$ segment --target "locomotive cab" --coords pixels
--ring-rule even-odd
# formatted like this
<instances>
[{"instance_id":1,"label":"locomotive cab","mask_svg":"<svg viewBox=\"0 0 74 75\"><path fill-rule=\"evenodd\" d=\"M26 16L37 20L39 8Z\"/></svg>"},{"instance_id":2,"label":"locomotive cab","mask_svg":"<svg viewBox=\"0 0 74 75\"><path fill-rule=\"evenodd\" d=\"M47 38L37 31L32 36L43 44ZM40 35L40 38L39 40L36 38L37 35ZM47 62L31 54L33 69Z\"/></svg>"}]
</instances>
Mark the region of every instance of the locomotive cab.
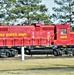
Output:
<instances>
[{"instance_id":1,"label":"locomotive cab","mask_svg":"<svg viewBox=\"0 0 74 75\"><path fill-rule=\"evenodd\" d=\"M55 27L54 32L55 36L54 41L55 46L54 44L53 54L56 56L63 55L63 54L72 55L74 56L74 46L72 44L72 38L70 36L70 25L66 24L56 24Z\"/></svg>"},{"instance_id":2,"label":"locomotive cab","mask_svg":"<svg viewBox=\"0 0 74 75\"><path fill-rule=\"evenodd\" d=\"M67 24L63 24L59 25L56 25L56 30L57 36L57 40L60 39L60 40L63 39L69 39L70 35L70 26Z\"/></svg>"},{"instance_id":3,"label":"locomotive cab","mask_svg":"<svg viewBox=\"0 0 74 75\"><path fill-rule=\"evenodd\" d=\"M54 41L55 39L55 44L68 44L69 43L70 33L70 26L67 24L56 24L54 32L55 36Z\"/></svg>"}]
</instances>

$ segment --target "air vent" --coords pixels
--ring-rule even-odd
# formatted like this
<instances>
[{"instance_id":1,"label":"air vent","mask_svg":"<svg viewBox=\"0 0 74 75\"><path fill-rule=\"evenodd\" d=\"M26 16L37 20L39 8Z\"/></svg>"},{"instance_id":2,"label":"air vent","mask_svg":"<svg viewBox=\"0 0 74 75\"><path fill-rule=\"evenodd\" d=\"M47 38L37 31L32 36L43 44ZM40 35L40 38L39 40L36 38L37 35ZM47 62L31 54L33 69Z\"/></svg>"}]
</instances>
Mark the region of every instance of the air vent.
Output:
<instances>
[{"instance_id":1,"label":"air vent","mask_svg":"<svg viewBox=\"0 0 74 75\"><path fill-rule=\"evenodd\" d=\"M49 27L43 27L42 30L53 30L53 28Z\"/></svg>"}]
</instances>

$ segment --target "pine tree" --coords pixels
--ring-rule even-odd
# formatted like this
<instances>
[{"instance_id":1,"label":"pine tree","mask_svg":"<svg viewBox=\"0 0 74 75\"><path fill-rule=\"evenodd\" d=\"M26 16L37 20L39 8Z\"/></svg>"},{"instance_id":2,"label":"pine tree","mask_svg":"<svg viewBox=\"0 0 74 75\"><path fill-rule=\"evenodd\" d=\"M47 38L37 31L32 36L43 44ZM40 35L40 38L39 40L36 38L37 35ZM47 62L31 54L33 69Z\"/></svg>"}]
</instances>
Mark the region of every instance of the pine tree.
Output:
<instances>
[{"instance_id":1,"label":"pine tree","mask_svg":"<svg viewBox=\"0 0 74 75\"><path fill-rule=\"evenodd\" d=\"M48 9L47 9L45 5L41 4L39 4L43 1L41 0L2 0L1 3L2 6L1 7L4 7L5 11L5 13L4 11L2 18L0 15L0 19L4 18L2 19L4 19L6 23L13 23L17 22L22 23L28 23L39 22L50 23L51 22L48 15L46 13ZM2 9L4 8L0 8Z\"/></svg>"},{"instance_id":2,"label":"pine tree","mask_svg":"<svg viewBox=\"0 0 74 75\"><path fill-rule=\"evenodd\" d=\"M10 9L11 11L14 7L16 0L9 0L11 1L7 0L0 0L0 23L9 23L9 20L11 20L15 17L13 16L9 18L6 17L11 16ZM13 17L13 18L12 19L12 17Z\"/></svg>"},{"instance_id":3,"label":"pine tree","mask_svg":"<svg viewBox=\"0 0 74 75\"><path fill-rule=\"evenodd\" d=\"M54 21L57 21L58 19L58 23L62 23L63 22L68 23L72 26L74 22L74 0L54 0L54 4L55 2L58 6L57 7L53 7L54 12L55 13L51 16Z\"/></svg>"}]
</instances>

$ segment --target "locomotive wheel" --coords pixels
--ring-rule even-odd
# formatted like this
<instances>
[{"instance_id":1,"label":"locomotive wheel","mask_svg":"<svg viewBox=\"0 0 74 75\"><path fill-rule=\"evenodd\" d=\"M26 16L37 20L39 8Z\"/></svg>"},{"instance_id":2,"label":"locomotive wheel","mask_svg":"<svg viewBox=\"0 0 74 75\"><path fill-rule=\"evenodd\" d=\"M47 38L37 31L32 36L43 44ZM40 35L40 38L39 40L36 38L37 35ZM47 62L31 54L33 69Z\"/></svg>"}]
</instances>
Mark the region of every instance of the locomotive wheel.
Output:
<instances>
[{"instance_id":1,"label":"locomotive wheel","mask_svg":"<svg viewBox=\"0 0 74 75\"><path fill-rule=\"evenodd\" d=\"M54 56L58 56L58 51L54 50L53 53Z\"/></svg>"},{"instance_id":2,"label":"locomotive wheel","mask_svg":"<svg viewBox=\"0 0 74 75\"><path fill-rule=\"evenodd\" d=\"M59 49L59 54L57 55L62 56L63 54L61 50L60 50Z\"/></svg>"},{"instance_id":3,"label":"locomotive wheel","mask_svg":"<svg viewBox=\"0 0 74 75\"><path fill-rule=\"evenodd\" d=\"M72 54L73 55L74 57L74 54Z\"/></svg>"},{"instance_id":4,"label":"locomotive wheel","mask_svg":"<svg viewBox=\"0 0 74 75\"><path fill-rule=\"evenodd\" d=\"M8 51L6 54L7 57L10 57L10 53Z\"/></svg>"},{"instance_id":5,"label":"locomotive wheel","mask_svg":"<svg viewBox=\"0 0 74 75\"><path fill-rule=\"evenodd\" d=\"M13 57L15 57L15 55L10 56Z\"/></svg>"},{"instance_id":6,"label":"locomotive wheel","mask_svg":"<svg viewBox=\"0 0 74 75\"><path fill-rule=\"evenodd\" d=\"M73 49L72 54L74 57L74 51Z\"/></svg>"}]
</instances>

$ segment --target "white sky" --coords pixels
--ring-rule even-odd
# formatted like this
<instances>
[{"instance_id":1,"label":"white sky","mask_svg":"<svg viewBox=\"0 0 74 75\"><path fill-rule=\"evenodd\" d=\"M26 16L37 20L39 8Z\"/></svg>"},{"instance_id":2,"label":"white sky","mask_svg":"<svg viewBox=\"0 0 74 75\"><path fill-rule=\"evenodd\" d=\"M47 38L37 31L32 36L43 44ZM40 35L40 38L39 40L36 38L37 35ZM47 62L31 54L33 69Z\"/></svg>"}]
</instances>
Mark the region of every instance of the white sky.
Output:
<instances>
[{"instance_id":1,"label":"white sky","mask_svg":"<svg viewBox=\"0 0 74 75\"><path fill-rule=\"evenodd\" d=\"M55 7L56 5L54 2L54 0L42 0L42 4L45 4L48 9L48 13L52 14L53 12L52 7Z\"/></svg>"}]
</instances>

